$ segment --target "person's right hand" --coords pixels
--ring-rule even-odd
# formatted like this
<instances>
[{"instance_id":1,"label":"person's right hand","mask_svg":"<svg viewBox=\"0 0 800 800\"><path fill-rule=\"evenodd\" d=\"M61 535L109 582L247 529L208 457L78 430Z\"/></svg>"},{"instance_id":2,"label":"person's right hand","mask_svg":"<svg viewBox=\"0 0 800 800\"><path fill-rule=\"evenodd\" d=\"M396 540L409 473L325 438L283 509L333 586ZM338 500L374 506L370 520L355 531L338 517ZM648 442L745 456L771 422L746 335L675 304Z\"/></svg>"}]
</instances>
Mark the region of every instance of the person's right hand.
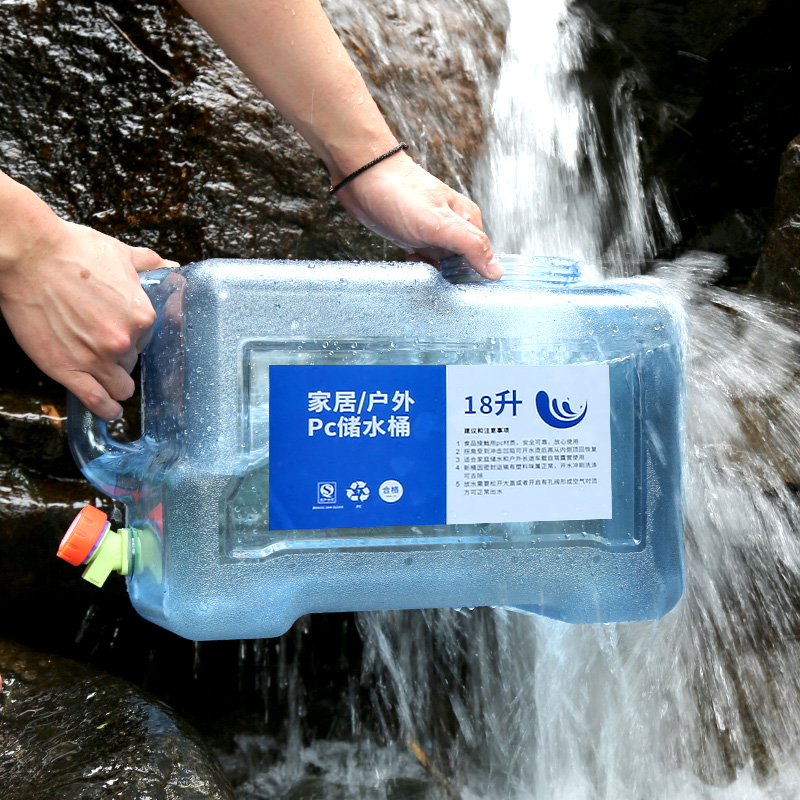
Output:
<instances>
[{"instance_id":1,"label":"person's right hand","mask_svg":"<svg viewBox=\"0 0 800 800\"><path fill-rule=\"evenodd\" d=\"M336 195L344 207L364 225L390 241L427 260L438 261L452 255L463 255L473 269L487 279L496 280L502 276L502 267L493 254L490 242L482 227L481 211L475 203L438 180L404 153L398 153L366 171L342 188Z\"/></svg>"},{"instance_id":2,"label":"person's right hand","mask_svg":"<svg viewBox=\"0 0 800 800\"><path fill-rule=\"evenodd\" d=\"M105 420L117 418L123 411L118 401L130 398L136 388L130 374L147 342L156 314L140 284L137 272L179 265L164 260L152 250L130 246L89 228L65 221L53 215L46 226L30 237L24 247L18 247L14 258L5 262L0 271L0 309L11 331L22 348L40 369L74 393L87 408Z\"/></svg>"}]
</instances>

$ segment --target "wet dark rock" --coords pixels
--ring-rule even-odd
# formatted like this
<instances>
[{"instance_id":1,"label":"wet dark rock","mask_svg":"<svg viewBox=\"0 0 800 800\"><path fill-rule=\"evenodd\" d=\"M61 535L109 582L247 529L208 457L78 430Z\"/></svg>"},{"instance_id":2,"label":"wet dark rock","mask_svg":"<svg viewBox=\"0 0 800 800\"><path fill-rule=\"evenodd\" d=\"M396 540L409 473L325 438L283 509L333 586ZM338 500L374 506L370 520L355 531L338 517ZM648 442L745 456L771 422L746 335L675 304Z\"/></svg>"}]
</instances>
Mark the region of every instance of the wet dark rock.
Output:
<instances>
[{"instance_id":1,"label":"wet dark rock","mask_svg":"<svg viewBox=\"0 0 800 800\"><path fill-rule=\"evenodd\" d=\"M699 233L691 241L692 247L700 251L726 255L727 264L723 279L725 283L735 285L745 285L753 268L753 260L762 249L765 241L767 225L765 210L760 209L743 212L735 208L723 218L715 222Z\"/></svg>"},{"instance_id":2,"label":"wet dark rock","mask_svg":"<svg viewBox=\"0 0 800 800\"><path fill-rule=\"evenodd\" d=\"M0 707L0 774L3 800L55 800L115 798L170 800L232 800L233 793L215 757L198 735L166 706L125 682L68 660L46 656L6 641L0 641L0 673L3 679Z\"/></svg>"},{"instance_id":3,"label":"wet dark rock","mask_svg":"<svg viewBox=\"0 0 800 800\"><path fill-rule=\"evenodd\" d=\"M46 0L4 5L0 33L0 167L39 193L63 216L133 243L149 246L182 262L215 256L247 257L386 258L405 255L353 221L327 193L328 177L319 160L177 4L168 0L124 1ZM285 680L272 680L272 672L299 671L314 695L315 718L306 720L307 730L346 736L350 720L344 709L363 692L351 675L361 642L349 616L319 617L309 638L305 621L281 639L267 643L205 643L196 647L140 619L130 607L122 578L113 575L100 591L80 580L80 571L53 557L63 533L79 506L92 501L120 520L122 515L81 478L69 455L64 430L65 391L34 368L0 319L3 366L0 380L0 544L4 549L4 568L0 575L0 599L13 612L0 615L0 634L44 650L74 657L139 683L213 734L219 720L235 718L238 726L283 732L288 691ZM348 0L328 0L325 6L398 134L410 144L413 156L462 190L483 132L475 70L496 71L507 19L486 14L479 0L455 3L442 30L430 26L425 10L394 0L374 6L369 15ZM135 400L126 407L127 435L136 434ZM370 26L380 28L387 52L374 52ZM464 59L477 52L474 66ZM460 47L468 36L474 45Z\"/></svg>"},{"instance_id":4,"label":"wet dark rock","mask_svg":"<svg viewBox=\"0 0 800 800\"><path fill-rule=\"evenodd\" d=\"M347 792L346 787L339 785L330 783L321 778L314 777L303 780L292 788L289 792L285 794L283 800L347 800Z\"/></svg>"},{"instance_id":5,"label":"wet dark rock","mask_svg":"<svg viewBox=\"0 0 800 800\"><path fill-rule=\"evenodd\" d=\"M305 724L312 735L347 735L350 726L348 707L358 701L359 688L354 665L360 651L360 639L349 615L324 615L300 620L287 635L272 641L192 643L141 619L131 607L123 578L113 574L101 590L80 579L81 570L54 557L60 541L78 509L88 502L100 507L118 524L123 520L122 510L84 481L69 455L63 417L63 391L57 388L51 393L48 381L40 386L33 373L27 383L15 378L16 391L6 390L0 375L0 547L3 553L3 568L0 572L0 635L43 651L73 658L136 683L166 702L220 746L225 746L235 730L268 731L280 738L297 710L291 699L300 682L313 692L314 704ZM137 429L135 404L126 404L127 436ZM291 684L284 677L293 673Z\"/></svg>"},{"instance_id":6,"label":"wet dark rock","mask_svg":"<svg viewBox=\"0 0 800 800\"><path fill-rule=\"evenodd\" d=\"M38 192L63 215L133 243L147 245L183 262L214 256L247 257L384 258L400 253L350 219L327 195L327 175L316 157L173 1L42 0L4 4L0 37L0 167ZM316 615L276 641L188 643L136 617L116 575L100 591L80 580L78 571L52 556L77 507L96 500L97 492L81 479L68 454L63 430L64 392L29 363L0 320L0 546L2 550L0 634L69 655L140 683L220 742L234 730L270 731L283 743L288 719L302 719L306 735L345 739L352 734L350 714L368 725L370 687L359 686L360 640L349 615ZM742 282L760 253L771 212L780 152L800 128L795 6L790 0L584 0L618 40L600 42L588 70L637 70L649 171L667 183L687 242L728 255ZM446 35L431 29L416 5L393 0L371 5L369 15L353 0L326 0L326 8L398 134L410 144L412 154L447 181L465 190L483 130L480 90L461 50L477 53L478 67L491 77L497 66L507 18L487 14L478 0L465 0L449 13ZM72 766L75 758L56 715L50 742L32 738L27 756L60 770ZM437 798L438 785L398 780L386 789L390 798ZM137 709L130 685L112 681L106 700ZM370 50L370 25L382 29L390 53L406 47L401 58ZM3 669L7 685L0 706L29 679ZM764 291L779 291L788 277L766 278L777 274L764 260ZM338 791L312 776L296 792ZM787 227L777 224L774 250L784 259ZM23 797L69 797L29 785ZM134 401L126 410L129 434L137 430ZM180 724L157 704L155 719ZM50 722L42 716L29 730L31 738ZM307 689L309 710L292 705ZM72 671L75 686L95 685ZM165 773L175 766L155 761Z\"/></svg>"},{"instance_id":7,"label":"wet dark rock","mask_svg":"<svg viewBox=\"0 0 800 800\"><path fill-rule=\"evenodd\" d=\"M152 1L138 4L48 1L34 4L22 3L4 7L0 50L0 167L37 192L63 215L133 243L146 245L182 262L213 256L312 257L375 257L395 251L351 220L337 203L327 197L327 174L311 151L176 3Z\"/></svg>"},{"instance_id":8,"label":"wet dark rock","mask_svg":"<svg viewBox=\"0 0 800 800\"><path fill-rule=\"evenodd\" d=\"M5 461L16 461L38 471L70 471L70 458L66 437L66 416L65 403L43 402L33 397L24 398L10 392L3 392L0 387L0 435L1 459Z\"/></svg>"},{"instance_id":9,"label":"wet dark rock","mask_svg":"<svg viewBox=\"0 0 800 800\"><path fill-rule=\"evenodd\" d=\"M603 69L609 60L638 73L636 94L643 107L642 132L649 173L665 181L684 238L681 247L709 249L729 256L729 283L745 284L759 257L770 220L780 159L788 141L800 131L800 52L796 44L796 2L786 0L582 0L613 35L614 44L600 42L588 69Z\"/></svg>"},{"instance_id":10,"label":"wet dark rock","mask_svg":"<svg viewBox=\"0 0 800 800\"><path fill-rule=\"evenodd\" d=\"M439 7L435 19L427 18L425 4L412 4L399 0L371 4L367 15L362 5L351 0L327 0L324 4L336 28L397 136L410 144L410 153L435 175L462 191L469 193L473 167L482 145L485 128L483 105L486 100L477 84L483 81L485 92L499 68L508 20L507 10L481 0L464 0Z\"/></svg>"},{"instance_id":11,"label":"wet dark rock","mask_svg":"<svg viewBox=\"0 0 800 800\"><path fill-rule=\"evenodd\" d=\"M231 753L220 753L220 760L239 800L349 800L356 797L366 800L460 800L459 791L442 776L426 772L409 753L395 752L384 766L374 766L379 755L368 750L357 757L357 745L343 741L312 742L307 749L293 752L269 737L237 736L237 749ZM396 770L406 774L391 774Z\"/></svg>"},{"instance_id":12,"label":"wet dark rock","mask_svg":"<svg viewBox=\"0 0 800 800\"><path fill-rule=\"evenodd\" d=\"M767 236L766 243L753 278L752 288L800 307L800 134L790 144L783 156L775 201L774 220Z\"/></svg>"},{"instance_id":13,"label":"wet dark rock","mask_svg":"<svg viewBox=\"0 0 800 800\"><path fill-rule=\"evenodd\" d=\"M3 569L0 573L0 596L7 611L3 614L0 634L46 648L57 648L64 643L64 635L73 639L88 606L97 599L90 586L79 579L79 571L56 558L55 553L66 529L79 509L89 502L98 505L113 518L121 519L120 511L106 498L100 498L97 491L83 480L70 456L66 436L63 399L37 395L19 395L6 391L0 385L0 546L3 551ZM123 588L110 580L108 591L119 595Z\"/></svg>"},{"instance_id":14,"label":"wet dark rock","mask_svg":"<svg viewBox=\"0 0 800 800\"><path fill-rule=\"evenodd\" d=\"M408 778L397 778L388 782L387 789L387 800L454 800L453 796L454 792L447 792L434 783Z\"/></svg>"}]
</instances>

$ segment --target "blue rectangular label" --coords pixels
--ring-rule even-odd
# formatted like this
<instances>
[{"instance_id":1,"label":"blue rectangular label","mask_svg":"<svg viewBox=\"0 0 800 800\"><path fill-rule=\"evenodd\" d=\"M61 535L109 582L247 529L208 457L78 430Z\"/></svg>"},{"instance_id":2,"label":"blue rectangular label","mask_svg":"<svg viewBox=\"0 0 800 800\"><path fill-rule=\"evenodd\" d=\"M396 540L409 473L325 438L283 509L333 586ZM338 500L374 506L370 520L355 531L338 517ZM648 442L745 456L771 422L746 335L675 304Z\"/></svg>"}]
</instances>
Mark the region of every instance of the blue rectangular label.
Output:
<instances>
[{"instance_id":1,"label":"blue rectangular label","mask_svg":"<svg viewBox=\"0 0 800 800\"><path fill-rule=\"evenodd\" d=\"M511 366L477 365L269 365L269 530L295 530L487 523L607 519L612 516L609 366L600 364Z\"/></svg>"},{"instance_id":2,"label":"blue rectangular label","mask_svg":"<svg viewBox=\"0 0 800 800\"><path fill-rule=\"evenodd\" d=\"M444 523L446 518L446 425L445 402L446 371L444 366L371 365L367 366L270 365L270 454L269 529L276 530L381 527Z\"/></svg>"}]
</instances>

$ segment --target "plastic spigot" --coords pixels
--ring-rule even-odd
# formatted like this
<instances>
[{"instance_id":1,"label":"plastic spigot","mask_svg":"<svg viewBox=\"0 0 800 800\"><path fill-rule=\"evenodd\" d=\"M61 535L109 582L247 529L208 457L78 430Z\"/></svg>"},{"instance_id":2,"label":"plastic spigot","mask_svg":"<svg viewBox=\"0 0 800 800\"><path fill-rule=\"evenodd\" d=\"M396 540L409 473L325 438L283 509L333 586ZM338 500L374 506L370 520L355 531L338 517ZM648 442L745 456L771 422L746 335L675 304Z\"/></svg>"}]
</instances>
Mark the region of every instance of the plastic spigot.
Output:
<instances>
[{"instance_id":1,"label":"plastic spigot","mask_svg":"<svg viewBox=\"0 0 800 800\"><path fill-rule=\"evenodd\" d=\"M131 531L124 529L112 531L106 514L93 506L87 505L76 516L62 540L56 555L73 565L87 565L81 577L100 588L113 570L125 576L129 574L131 566L130 556L132 536Z\"/></svg>"}]
</instances>

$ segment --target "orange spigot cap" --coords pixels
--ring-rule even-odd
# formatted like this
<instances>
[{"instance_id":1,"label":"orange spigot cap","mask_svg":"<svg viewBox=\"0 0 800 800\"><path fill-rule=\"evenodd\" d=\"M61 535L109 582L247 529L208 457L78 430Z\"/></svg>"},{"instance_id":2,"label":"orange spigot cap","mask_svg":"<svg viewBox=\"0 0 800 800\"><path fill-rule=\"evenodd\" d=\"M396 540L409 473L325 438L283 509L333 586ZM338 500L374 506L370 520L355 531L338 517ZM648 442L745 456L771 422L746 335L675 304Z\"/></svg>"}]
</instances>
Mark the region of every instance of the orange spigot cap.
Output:
<instances>
[{"instance_id":1,"label":"orange spigot cap","mask_svg":"<svg viewBox=\"0 0 800 800\"><path fill-rule=\"evenodd\" d=\"M102 539L109 527L108 517L104 512L90 505L86 505L78 514L73 521L62 540L56 555L74 566L86 563L93 551Z\"/></svg>"}]
</instances>

